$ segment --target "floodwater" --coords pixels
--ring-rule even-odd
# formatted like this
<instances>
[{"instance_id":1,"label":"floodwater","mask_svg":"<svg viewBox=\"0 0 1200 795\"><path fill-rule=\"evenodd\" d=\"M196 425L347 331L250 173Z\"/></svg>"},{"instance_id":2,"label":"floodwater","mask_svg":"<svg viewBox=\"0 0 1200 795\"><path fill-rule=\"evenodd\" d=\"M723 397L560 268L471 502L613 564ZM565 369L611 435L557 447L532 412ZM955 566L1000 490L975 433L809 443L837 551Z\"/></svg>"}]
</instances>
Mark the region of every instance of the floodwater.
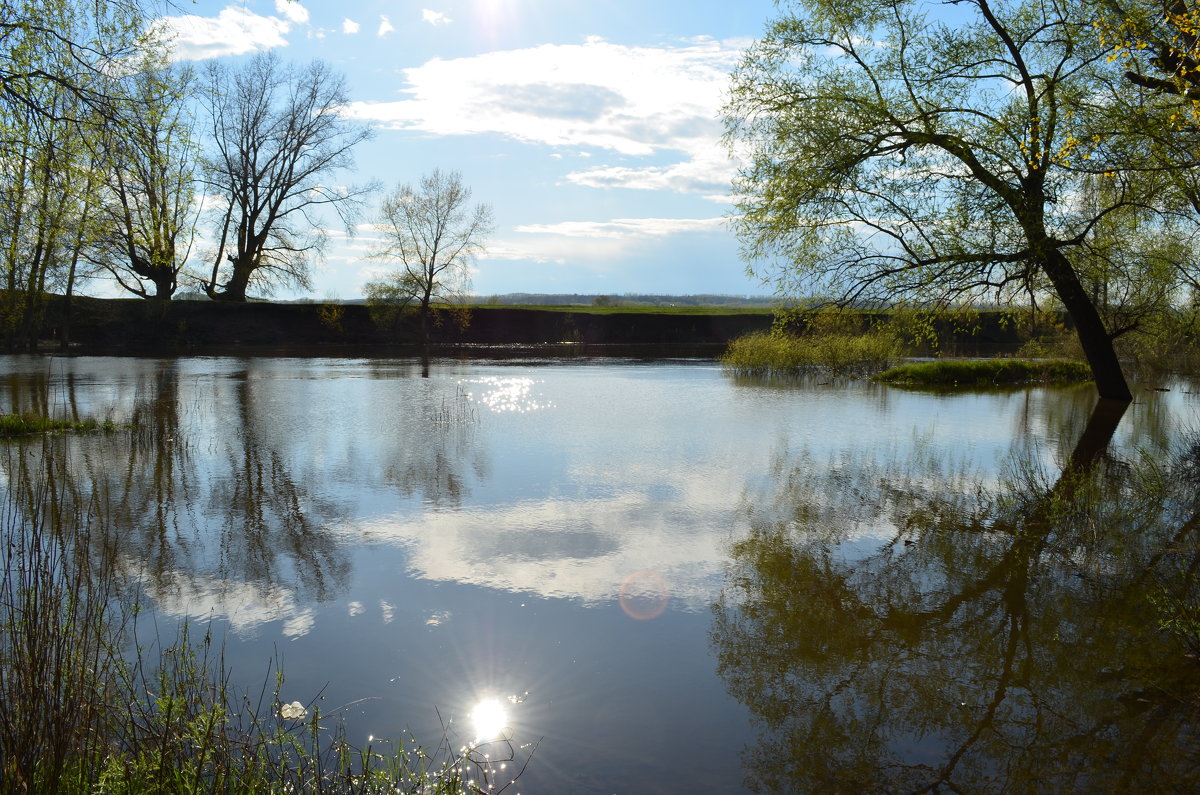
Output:
<instances>
[{"instance_id":1,"label":"floodwater","mask_svg":"<svg viewBox=\"0 0 1200 795\"><path fill-rule=\"evenodd\" d=\"M93 554L142 591L161 633L185 619L213 626L238 684L259 687L277 660L286 675L281 699L318 705L362 745L409 732L431 746L445 733L464 743L495 730L472 724L475 705L493 699L493 719L531 760L513 791L535 793L1194 790L1200 783L1200 383L1181 379L1144 389L1123 416L1095 411L1091 388L935 394L825 378L778 382L736 378L703 360L433 360L426 378L418 360L258 357L125 358L8 356L0 409L111 419L134 430L6 443L0 449L0 489L16 493L38 479L105 518Z\"/></svg>"}]
</instances>

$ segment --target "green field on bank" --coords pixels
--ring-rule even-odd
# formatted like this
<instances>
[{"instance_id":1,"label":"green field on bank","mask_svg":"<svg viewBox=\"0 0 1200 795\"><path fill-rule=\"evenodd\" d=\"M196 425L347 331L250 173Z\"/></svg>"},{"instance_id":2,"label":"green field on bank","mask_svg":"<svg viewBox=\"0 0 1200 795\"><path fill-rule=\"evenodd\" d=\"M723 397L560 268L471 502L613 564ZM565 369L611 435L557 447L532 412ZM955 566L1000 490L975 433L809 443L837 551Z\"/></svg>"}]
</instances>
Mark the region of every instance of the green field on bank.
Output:
<instances>
[{"instance_id":1,"label":"green field on bank","mask_svg":"<svg viewBox=\"0 0 1200 795\"><path fill-rule=\"evenodd\" d=\"M475 304L467 306L473 311L508 310L517 310L604 315L627 314L641 314L699 316L773 315L776 310L766 307L740 306L655 306L648 305L626 306L578 305L511 305Z\"/></svg>"}]
</instances>

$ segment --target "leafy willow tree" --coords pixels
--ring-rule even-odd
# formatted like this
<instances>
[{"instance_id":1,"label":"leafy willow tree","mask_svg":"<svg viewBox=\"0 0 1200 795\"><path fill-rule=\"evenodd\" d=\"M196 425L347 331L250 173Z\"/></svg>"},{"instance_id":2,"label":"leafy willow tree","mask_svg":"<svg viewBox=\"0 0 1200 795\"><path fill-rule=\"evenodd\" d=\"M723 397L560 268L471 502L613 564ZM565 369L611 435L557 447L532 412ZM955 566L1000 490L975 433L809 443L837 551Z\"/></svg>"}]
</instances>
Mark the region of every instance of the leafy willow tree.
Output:
<instances>
[{"instance_id":1,"label":"leafy willow tree","mask_svg":"<svg viewBox=\"0 0 1200 795\"><path fill-rule=\"evenodd\" d=\"M169 300L176 290L180 273L188 258L195 230L194 187L199 153L188 108L196 78L189 68L171 66L148 55L138 69L121 80L131 102L140 110L125 116L120 124L112 125L103 137L106 182L91 254L92 260L108 270L121 287L139 296Z\"/></svg>"},{"instance_id":2,"label":"leafy willow tree","mask_svg":"<svg viewBox=\"0 0 1200 795\"><path fill-rule=\"evenodd\" d=\"M1099 0L1100 17L1095 23L1102 43L1111 47L1110 59L1121 63L1126 78L1134 84L1154 91L1175 95L1189 101L1188 111L1194 121L1200 121L1200 5L1191 0Z\"/></svg>"},{"instance_id":3,"label":"leafy willow tree","mask_svg":"<svg viewBox=\"0 0 1200 795\"><path fill-rule=\"evenodd\" d=\"M381 239L371 252L373 258L399 265L391 274L366 284L367 301L375 307L385 307L396 310L415 304L419 313L421 340L427 341L430 308L434 303L446 303L467 292L470 284L470 264L485 248L486 239L493 227L491 207L485 204L470 205L471 190L464 185L460 172L443 172L436 168L416 185L402 184L384 199L374 226Z\"/></svg>"},{"instance_id":4,"label":"leafy willow tree","mask_svg":"<svg viewBox=\"0 0 1200 795\"><path fill-rule=\"evenodd\" d=\"M22 109L44 119L69 119L92 125L111 119L118 110L119 100L106 90L110 85L107 75L114 65L140 52L146 45L142 4L136 0L0 0L0 106L6 115ZM47 89L52 87L71 95L72 103L47 102Z\"/></svg>"},{"instance_id":5,"label":"leafy willow tree","mask_svg":"<svg viewBox=\"0 0 1200 795\"><path fill-rule=\"evenodd\" d=\"M310 258L321 251L326 241L322 211L332 210L350 230L362 198L373 186L348 188L328 182L338 171L353 166L352 148L370 137L370 129L348 122L338 114L349 98L345 78L318 60L304 66L284 65L273 52L256 55L242 68L234 70L215 62L208 65L205 101L210 116L213 152L206 165L208 193L221 197L222 207L217 230L218 245L210 276L202 283L209 296L218 300L245 301L251 284L268 291L275 286L309 287Z\"/></svg>"},{"instance_id":6,"label":"leafy willow tree","mask_svg":"<svg viewBox=\"0 0 1200 795\"><path fill-rule=\"evenodd\" d=\"M834 295L845 302L1012 300L1044 288L1063 305L1072 320L1102 398L1132 399L1112 341L1138 325L1104 320L1104 299L1093 289L1101 262L1107 283L1136 284L1142 276L1129 265L1149 262L1136 249L1115 257L1107 247L1124 226L1135 222L1149 248L1161 250L1160 241L1195 234L1193 215L1174 213L1185 200L1165 177L1152 141L1137 134L1138 121L1155 118L1156 95L1137 93L1107 61L1109 52L1078 5L1052 0L968 0L939 8L946 18L932 18L933 3L898 0L808 0L790 3L736 70L726 116L728 145L749 159L735 186L738 202L736 224L747 258L784 294Z\"/></svg>"},{"instance_id":7,"label":"leafy willow tree","mask_svg":"<svg viewBox=\"0 0 1200 795\"><path fill-rule=\"evenodd\" d=\"M104 3L81 0L0 0L0 265L3 269L3 293L0 297L0 332L9 348L33 346L41 334L47 291L56 288L71 293L80 251L87 241L97 169L96 142L101 130L118 123L131 108L112 92L112 75L126 59L155 45L145 35L140 4L132 0Z\"/></svg>"},{"instance_id":8,"label":"leafy willow tree","mask_svg":"<svg viewBox=\"0 0 1200 795\"><path fill-rule=\"evenodd\" d=\"M86 235L95 159L90 152L83 127L71 120L86 113L75 94L52 82L39 85L35 99L44 113L25 105L4 116L5 131L14 138L7 142L0 168L0 240L4 240L0 260L3 264L4 289L0 297L0 331L9 349L34 347L41 331L47 291L56 286L71 288L73 268Z\"/></svg>"}]
</instances>

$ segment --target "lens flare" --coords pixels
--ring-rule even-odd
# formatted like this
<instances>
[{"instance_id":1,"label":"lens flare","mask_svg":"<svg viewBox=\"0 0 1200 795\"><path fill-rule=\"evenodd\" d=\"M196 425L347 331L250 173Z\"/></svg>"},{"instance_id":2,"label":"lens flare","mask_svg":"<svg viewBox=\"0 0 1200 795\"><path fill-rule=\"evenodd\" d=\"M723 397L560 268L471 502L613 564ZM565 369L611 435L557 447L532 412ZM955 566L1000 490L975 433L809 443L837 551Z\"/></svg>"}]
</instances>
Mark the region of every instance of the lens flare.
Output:
<instances>
[{"instance_id":1,"label":"lens flare","mask_svg":"<svg viewBox=\"0 0 1200 795\"><path fill-rule=\"evenodd\" d=\"M656 572L650 571L639 571L627 576L620 587L619 598L620 606L627 615L636 620L647 621L657 618L665 612L670 598L670 588L664 577Z\"/></svg>"}]
</instances>

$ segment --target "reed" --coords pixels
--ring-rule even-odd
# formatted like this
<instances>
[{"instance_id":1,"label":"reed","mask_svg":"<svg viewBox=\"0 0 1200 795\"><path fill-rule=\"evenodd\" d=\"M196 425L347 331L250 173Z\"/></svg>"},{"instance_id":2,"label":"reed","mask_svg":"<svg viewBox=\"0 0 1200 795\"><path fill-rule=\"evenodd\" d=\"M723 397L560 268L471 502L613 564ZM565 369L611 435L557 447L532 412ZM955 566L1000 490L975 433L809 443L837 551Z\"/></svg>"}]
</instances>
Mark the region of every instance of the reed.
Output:
<instances>
[{"instance_id":1,"label":"reed","mask_svg":"<svg viewBox=\"0 0 1200 795\"><path fill-rule=\"evenodd\" d=\"M815 331L799 335L779 331L751 333L732 341L720 361L737 374L773 376L799 373L810 370L824 369L839 374L863 374L887 368L900 359L903 353L902 347L895 336L884 330L871 330L861 333L838 331Z\"/></svg>"}]
</instances>

